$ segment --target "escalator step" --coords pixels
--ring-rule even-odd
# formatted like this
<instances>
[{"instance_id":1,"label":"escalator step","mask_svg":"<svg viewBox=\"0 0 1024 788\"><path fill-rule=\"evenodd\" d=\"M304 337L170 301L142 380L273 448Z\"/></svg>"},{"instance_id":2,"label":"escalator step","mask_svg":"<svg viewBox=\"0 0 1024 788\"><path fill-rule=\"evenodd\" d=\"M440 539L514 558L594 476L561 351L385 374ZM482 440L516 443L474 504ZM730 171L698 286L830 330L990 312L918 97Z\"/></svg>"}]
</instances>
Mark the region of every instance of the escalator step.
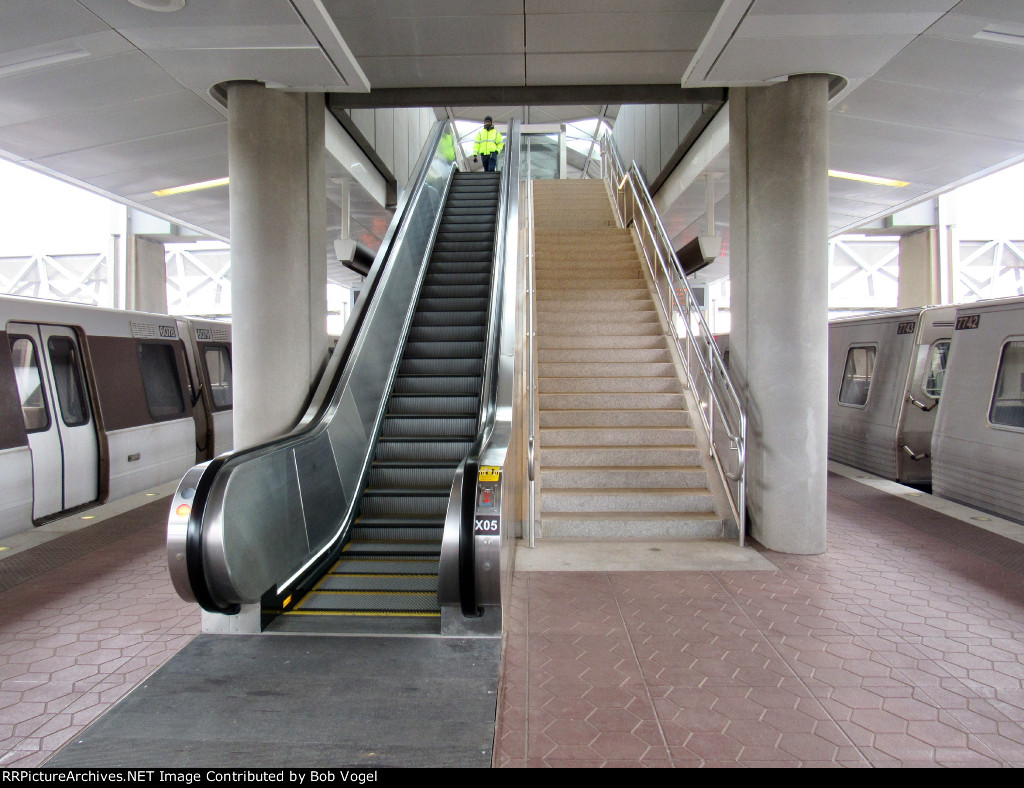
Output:
<instances>
[{"instance_id":1,"label":"escalator step","mask_svg":"<svg viewBox=\"0 0 1024 788\"><path fill-rule=\"evenodd\" d=\"M402 528L370 528L354 524L351 529L351 536L352 540L382 542L421 542L436 541L440 543L443 536L443 527L434 528L410 526Z\"/></svg>"},{"instance_id":2,"label":"escalator step","mask_svg":"<svg viewBox=\"0 0 1024 788\"><path fill-rule=\"evenodd\" d=\"M478 395L480 391L481 381L480 376L470 375L444 377L427 375L407 375L399 374L396 378L393 391L398 394L433 394Z\"/></svg>"},{"instance_id":3,"label":"escalator step","mask_svg":"<svg viewBox=\"0 0 1024 788\"><path fill-rule=\"evenodd\" d=\"M487 312L482 310L453 312L418 312L414 315L412 323L413 327L435 326L485 326L487 321Z\"/></svg>"},{"instance_id":4,"label":"escalator step","mask_svg":"<svg viewBox=\"0 0 1024 788\"><path fill-rule=\"evenodd\" d=\"M440 556L441 543L433 542L401 542L392 544L373 542L357 542L353 541L346 546L343 555L349 557L358 557L377 556L393 558L398 557L418 557L423 558Z\"/></svg>"},{"instance_id":5,"label":"escalator step","mask_svg":"<svg viewBox=\"0 0 1024 788\"><path fill-rule=\"evenodd\" d=\"M438 256L439 253L445 253L450 252L457 253L474 252L478 254L484 253L489 256L493 250L493 238L485 241L472 241L468 242L454 241L440 241L435 244L432 254L432 259Z\"/></svg>"},{"instance_id":6,"label":"escalator step","mask_svg":"<svg viewBox=\"0 0 1024 788\"><path fill-rule=\"evenodd\" d=\"M347 574L360 574L369 575L382 574L391 575L404 574L437 575L439 566L438 560L419 560L407 558L392 559L379 557L368 557L364 558L354 557L348 558L342 557L329 573L336 576L343 576Z\"/></svg>"},{"instance_id":7,"label":"escalator step","mask_svg":"<svg viewBox=\"0 0 1024 788\"><path fill-rule=\"evenodd\" d=\"M428 273L456 273L460 272L479 273L485 271L489 273L491 269L491 260L477 252L446 252L441 260L434 255L429 263Z\"/></svg>"},{"instance_id":8,"label":"escalator step","mask_svg":"<svg viewBox=\"0 0 1024 788\"><path fill-rule=\"evenodd\" d=\"M437 592L437 575L336 575L328 574L316 588L315 592L328 591L361 591L365 592L386 591Z\"/></svg>"},{"instance_id":9,"label":"escalator step","mask_svg":"<svg viewBox=\"0 0 1024 788\"><path fill-rule=\"evenodd\" d=\"M437 285L425 284L420 291L420 298L479 298L488 299L490 292L490 288L488 284L475 285L477 284L466 285L450 284Z\"/></svg>"},{"instance_id":10,"label":"escalator step","mask_svg":"<svg viewBox=\"0 0 1024 788\"><path fill-rule=\"evenodd\" d=\"M403 415L458 415L476 417L479 411L479 398L475 396L453 396L447 397L404 395L397 395L390 398L388 405L388 414Z\"/></svg>"},{"instance_id":11,"label":"escalator step","mask_svg":"<svg viewBox=\"0 0 1024 788\"><path fill-rule=\"evenodd\" d=\"M435 298L431 297L421 298L418 303L416 309L417 314L425 312L466 312L486 314L489 299L485 297L457 298Z\"/></svg>"},{"instance_id":12,"label":"escalator step","mask_svg":"<svg viewBox=\"0 0 1024 788\"><path fill-rule=\"evenodd\" d=\"M314 591L295 607L295 611L312 611L390 613L426 613L437 614L439 610L436 592L350 592L342 591L330 593L322 593Z\"/></svg>"},{"instance_id":13,"label":"escalator step","mask_svg":"<svg viewBox=\"0 0 1024 788\"><path fill-rule=\"evenodd\" d=\"M476 341L483 342L486 336L486 326L482 324L476 325L454 326L411 326L407 341L411 342L426 341L436 341L440 342L455 341Z\"/></svg>"},{"instance_id":14,"label":"escalator step","mask_svg":"<svg viewBox=\"0 0 1024 788\"><path fill-rule=\"evenodd\" d=\"M482 375L483 363L482 358L420 359L413 359L402 360L399 369L399 375L432 375L455 376Z\"/></svg>"},{"instance_id":15,"label":"escalator step","mask_svg":"<svg viewBox=\"0 0 1024 788\"><path fill-rule=\"evenodd\" d=\"M378 446L375 456L375 462L392 462L449 461L459 463L465 458L472 446L472 441L466 440L458 440L422 442L393 438L384 438L378 441Z\"/></svg>"},{"instance_id":16,"label":"escalator step","mask_svg":"<svg viewBox=\"0 0 1024 788\"><path fill-rule=\"evenodd\" d=\"M450 488L457 470L457 465L451 464L432 466L421 466L407 463L399 466L384 466L374 463L371 467L368 477L367 487L396 487L400 486L433 488L440 487L446 487Z\"/></svg>"},{"instance_id":17,"label":"escalator step","mask_svg":"<svg viewBox=\"0 0 1024 788\"><path fill-rule=\"evenodd\" d=\"M408 359L478 359L482 357L484 350L484 342L464 341L449 342L437 340L435 341L423 341L407 342L404 357Z\"/></svg>"},{"instance_id":18,"label":"escalator step","mask_svg":"<svg viewBox=\"0 0 1024 788\"><path fill-rule=\"evenodd\" d=\"M455 286L481 286L489 288L491 277L489 271L482 273L441 273L429 272L424 280L424 287Z\"/></svg>"},{"instance_id":19,"label":"escalator step","mask_svg":"<svg viewBox=\"0 0 1024 788\"><path fill-rule=\"evenodd\" d=\"M403 490L399 493L387 494L368 489L364 491L361 502L361 513L369 515L374 514L401 514L406 515L417 514L442 516L446 513L450 489L444 489L441 494L431 495L421 493L411 494L410 489Z\"/></svg>"},{"instance_id":20,"label":"escalator step","mask_svg":"<svg viewBox=\"0 0 1024 788\"><path fill-rule=\"evenodd\" d=\"M469 417L425 417L414 415L391 415L385 417L380 433L382 437L413 437L422 438L461 437L465 438L476 436L477 420L476 415Z\"/></svg>"}]
</instances>

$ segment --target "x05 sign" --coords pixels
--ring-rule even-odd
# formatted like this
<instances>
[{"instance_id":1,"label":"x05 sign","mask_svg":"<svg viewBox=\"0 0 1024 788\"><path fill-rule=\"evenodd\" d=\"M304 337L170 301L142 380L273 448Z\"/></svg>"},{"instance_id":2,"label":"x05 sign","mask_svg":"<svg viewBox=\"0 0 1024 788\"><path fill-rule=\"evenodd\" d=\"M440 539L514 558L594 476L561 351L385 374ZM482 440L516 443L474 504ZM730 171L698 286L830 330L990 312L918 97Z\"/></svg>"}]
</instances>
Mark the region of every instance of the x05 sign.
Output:
<instances>
[{"instance_id":1,"label":"x05 sign","mask_svg":"<svg viewBox=\"0 0 1024 788\"><path fill-rule=\"evenodd\" d=\"M484 516L476 515L474 523L474 536L497 536L500 532L500 517L496 515L488 516Z\"/></svg>"}]
</instances>

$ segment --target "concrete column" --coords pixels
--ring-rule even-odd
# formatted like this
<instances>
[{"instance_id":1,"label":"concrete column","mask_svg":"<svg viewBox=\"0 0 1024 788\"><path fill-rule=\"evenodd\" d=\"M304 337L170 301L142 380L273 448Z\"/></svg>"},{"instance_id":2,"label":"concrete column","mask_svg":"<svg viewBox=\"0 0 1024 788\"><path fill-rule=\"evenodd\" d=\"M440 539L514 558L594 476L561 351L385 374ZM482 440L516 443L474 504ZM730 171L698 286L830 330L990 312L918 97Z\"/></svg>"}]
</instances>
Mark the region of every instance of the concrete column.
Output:
<instances>
[{"instance_id":1,"label":"concrete column","mask_svg":"<svg viewBox=\"0 0 1024 788\"><path fill-rule=\"evenodd\" d=\"M238 82L228 86L230 206L235 448L244 448L285 433L293 427L301 415L327 357L326 308L326 198L324 152L324 95L275 91L256 83Z\"/></svg>"},{"instance_id":2,"label":"concrete column","mask_svg":"<svg viewBox=\"0 0 1024 788\"><path fill-rule=\"evenodd\" d=\"M163 243L139 236L129 236L127 245L126 268L126 309L163 314L167 313L165 248Z\"/></svg>"},{"instance_id":3,"label":"concrete column","mask_svg":"<svg viewBox=\"0 0 1024 788\"><path fill-rule=\"evenodd\" d=\"M932 227L901 236L899 242L899 277L897 306L902 307L924 306L940 303L938 237L936 228Z\"/></svg>"},{"instance_id":4,"label":"concrete column","mask_svg":"<svg viewBox=\"0 0 1024 788\"><path fill-rule=\"evenodd\" d=\"M801 75L767 88L730 89L730 259L732 290L730 362L748 413L747 481L751 535L771 550L800 554L820 553L826 549L827 401L828 198L827 123L828 76Z\"/></svg>"}]
</instances>

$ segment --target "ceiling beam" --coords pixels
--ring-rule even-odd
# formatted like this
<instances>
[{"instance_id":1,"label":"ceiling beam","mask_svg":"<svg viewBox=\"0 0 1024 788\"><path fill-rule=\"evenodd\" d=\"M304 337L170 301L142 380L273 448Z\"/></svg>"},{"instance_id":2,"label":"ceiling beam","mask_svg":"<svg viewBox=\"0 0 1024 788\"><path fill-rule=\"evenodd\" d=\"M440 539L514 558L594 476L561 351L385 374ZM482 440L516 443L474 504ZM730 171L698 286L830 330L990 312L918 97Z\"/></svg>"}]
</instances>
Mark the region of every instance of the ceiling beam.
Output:
<instances>
[{"instance_id":1,"label":"ceiling beam","mask_svg":"<svg viewBox=\"0 0 1024 788\"><path fill-rule=\"evenodd\" d=\"M682 88L674 84L648 84L642 85L523 86L404 88L374 89L367 93L332 93L328 95L328 106L345 109L380 107L415 107L438 106L454 107L477 106L646 104L722 104L726 98L726 90L722 88Z\"/></svg>"}]
</instances>

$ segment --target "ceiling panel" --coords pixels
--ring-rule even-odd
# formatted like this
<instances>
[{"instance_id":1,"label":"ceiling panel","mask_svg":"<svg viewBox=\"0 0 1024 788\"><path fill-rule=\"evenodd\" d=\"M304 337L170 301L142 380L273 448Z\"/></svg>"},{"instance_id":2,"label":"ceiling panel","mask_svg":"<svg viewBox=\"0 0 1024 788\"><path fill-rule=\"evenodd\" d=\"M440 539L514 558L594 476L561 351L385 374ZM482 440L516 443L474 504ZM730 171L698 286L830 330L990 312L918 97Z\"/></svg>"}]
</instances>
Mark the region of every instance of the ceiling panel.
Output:
<instances>
[{"instance_id":1,"label":"ceiling panel","mask_svg":"<svg viewBox=\"0 0 1024 788\"><path fill-rule=\"evenodd\" d=\"M850 116L884 120L888 122L920 128L941 129L946 131L1016 140L1024 139L1024 102L992 97L948 93L944 90L896 83L880 79L873 79L863 85L840 104L831 115L835 118Z\"/></svg>"},{"instance_id":2,"label":"ceiling panel","mask_svg":"<svg viewBox=\"0 0 1024 788\"><path fill-rule=\"evenodd\" d=\"M223 123L183 131L161 134L40 159L39 163L47 168L64 172L76 178L88 180L104 175L137 169L141 161L151 166L160 167L167 163L217 155L227 156L227 125ZM167 183L163 188L184 185L181 183Z\"/></svg>"},{"instance_id":3,"label":"ceiling panel","mask_svg":"<svg viewBox=\"0 0 1024 788\"><path fill-rule=\"evenodd\" d=\"M181 91L183 87L143 54L134 52L31 73L0 78L0 126L21 123L71 112L86 111L151 96Z\"/></svg>"},{"instance_id":4,"label":"ceiling panel","mask_svg":"<svg viewBox=\"0 0 1024 788\"><path fill-rule=\"evenodd\" d=\"M454 86L525 85L525 66L523 55L456 55L447 56L421 57L360 57L359 62L374 88Z\"/></svg>"},{"instance_id":5,"label":"ceiling panel","mask_svg":"<svg viewBox=\"0 0 1024 788\"><path fill-rule=\"evenodd\" d=\"M27 158L39 159L67 152L149 137L170 131L226 123L224 116L190 92L181 91L173 94L140 99L118 105L116 113L107 107L38 120L27 123L0 127L0 148Z\"/></svg>"},{"instance_id":6,"label":"ceiling panel","mask_svg":"<svg viewBox=\"0 0 1024 788\"><path fill-rule=\"evenodd\" d=\"M679 82L686 65L693 56L693 52L620 52L616 53L546 54L532 54L528 56L526 65L527 85L560 85L645 84Z\"/></svg>"},{"instance_id":7,"label":"ceiling panel","mask_svg":"<svg viewBox=\"0 0 1024 788\"><path fill-rule=\"evenodd\" d=\"M885 36L805 37L793 39L734 39L720 56L710 74L710 79L720 83L748 84L803 73L823 73L836 74L851 80L869 78L898 51L911 43L914 37L907 35L883 35Z\"/></svg>"},{"instance_id":8,"label":"ceiling panel","mask_svg":"<svg viewBox=\"0 0 1024 788\"><path fill-rule=\"evenodd\" d=\"M123 195L134 202L139 200L150 201L154 198L151 193L156 190L225 177L228 175L226 155L216 155L208 157L160 163L148 163L133 170L126 170L90 178L90 183L107 192ZM199 195L200 191L191 194Z\"/></svg>"},{"instance_id":9,"label":"ceiling panel","mask_svg":"<svg viewBox=\"0 0 1024 788\"><path fill-rule=\"evenodd\" d=\"M942 12L910 13L896 11L885 13L873 13L857 8L855 13L816 13L788 14L778 13L776 8L772 13L758 13L762 3L758 3L736 31L736 38L764 38L775 39L821 37L831 37L844 38L854 36L907 35L914 36L927 28L941 17Z\"/></svg>"},{"instance_id":10,"label":"ceiling panel","mask_svg":"<svg viewBox=\"0 0 1024 788\"><path fill-rule=\"evenodd\" d=\"M382 20L389 20L405 17L442 17L446 16L461 17L470 16L523 15L523 0L448 0L321 0L327 11L339 24L346 19L354 17L370 17Z\"/></svg>"},{"instance_id":11,"label":"ceiling panel","mask_svg":"<svg viewBox=\"0 0 1024 788\"><path fill-rule=\"evenodd\" d=\"M905 48L899 56L878 71L877 79L965 94L988 96L1024 101L1024 81L1018 77L1024 76L1024 47L1008 47L979 41L969 42L922 36ZM1024 3L1020 9L1024 14Z\"/></svg>"},{"instance_id":12,"label":"ceiling panel","mask_svg":"<svg viewBox=\"0 0 1024 788\"><path fill-rule=\"evenodd\" d=\"M0 51L24 48L106 30L107 26L79 4L65 0L4 0L0 5ZM46 19L46 25L40 24L40 19Z\"/></svg>"},{"instance_id":13,"label":"ceiling panel","mask_svg":"<svg viewBox=\"0 0 1024 788\"><path fill-rule=\"evenodd\" d=\"M715 16L710 13L644 13L633 10L622 13L595 13L589 9L587 13L565 13L528 15L526 22L526 46L529 53L589 52L662 51L696 50Z\"/></svg>"},{"instance_id":14,"label":"ceiling panel","mask_svg":"<svg viewBox=\"0 0 1024 788\"><path fill-rule=\"evenodd\" d=\"M512 53L521 55L523 48L523 21L521 14L512 16L488 16L485 21L478 16L417 17L393 19L384 24L379 19L366 17L346 19L340 26L357 58L367 54L376 57L422 55L498 55Z\"/></svg>"}]
</instances>

